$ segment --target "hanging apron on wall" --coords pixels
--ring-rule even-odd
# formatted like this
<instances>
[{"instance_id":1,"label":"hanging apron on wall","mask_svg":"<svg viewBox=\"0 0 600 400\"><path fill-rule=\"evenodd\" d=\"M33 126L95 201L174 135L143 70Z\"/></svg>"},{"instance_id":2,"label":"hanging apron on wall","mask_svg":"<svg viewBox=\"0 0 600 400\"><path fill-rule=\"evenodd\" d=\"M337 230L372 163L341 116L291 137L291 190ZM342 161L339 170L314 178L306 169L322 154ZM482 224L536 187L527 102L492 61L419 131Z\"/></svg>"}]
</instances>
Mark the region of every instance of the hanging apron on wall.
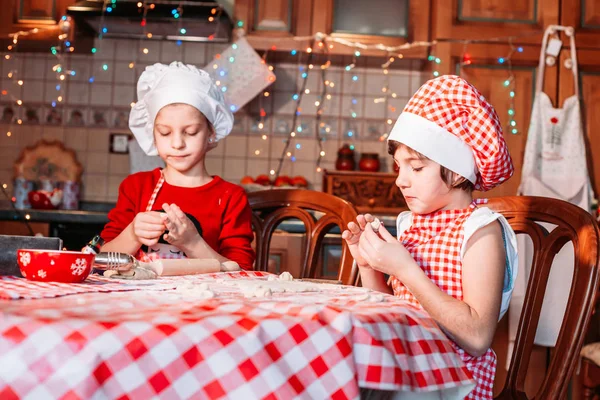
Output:
<instances>
[{"instance_id":1,"label":"hanging apron on wall","mask_svg":"<svg viewBox=\"0 0 600 400\"><path fill-rule=\"evenodd\" d=\"M564 101L562 108L554 108L548 95L543 92L543 84L545 64L545 54L549 36L553 34L553 28L549 27L544 34L536 80L535 96L527 139L519 194L549 197L564 200L579 206L589 212L591 207L592 193L591 184L587 168L585 147L580 110L577 61L574 34L570 34L570 47L575 94ZM557 254L552 265L535 340L536 344L551 347L555 345L565 311L573 275L574 254L572 242L568 242ZM522 308L533 257L533 244L525 235L518 235L519 264L521 272L517 278L509 311L509 338L514 341ZM555 227L550 224L542 224L550 231Z\"/></svg>"}]
</instances>

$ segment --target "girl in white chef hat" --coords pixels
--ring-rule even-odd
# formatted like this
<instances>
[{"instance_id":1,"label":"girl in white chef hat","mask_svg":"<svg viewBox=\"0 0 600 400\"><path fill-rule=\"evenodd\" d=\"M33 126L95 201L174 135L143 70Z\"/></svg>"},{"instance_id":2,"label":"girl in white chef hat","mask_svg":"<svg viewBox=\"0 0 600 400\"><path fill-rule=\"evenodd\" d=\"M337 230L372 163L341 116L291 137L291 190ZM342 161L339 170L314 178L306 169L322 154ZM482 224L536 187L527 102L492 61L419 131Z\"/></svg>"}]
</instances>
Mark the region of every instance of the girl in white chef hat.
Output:
<instances>
[{"instance_id":1,"label":"girl in white chef hat","mask_svg":"<svg viewBox=\"0 0 600 400\"><path fill-rule=\"evenodd\" d=\"M169 65L157 64L147 67L140 77L137 85L138 101L130 113L129 126L146 155L159 155L166 163L166 168L129 175L120 185L117 205L108 215L109 221L101 234L106 243L101 250L128 253L147 261L159 258L214 258L222 262L233 261L243 269L251 269L255 256L251 246L253 235L251 227L251 211L244 189L208 173L205 164L205 154L231 132L234 117L224 102L222 94L207 73L191 65L174 62ZM171 246L156 246L161 238ZM186 214L193 216L201 229L194 224ZM142 246L149 249L148 253L140 250Z\"/></svg>"}]
</instances>

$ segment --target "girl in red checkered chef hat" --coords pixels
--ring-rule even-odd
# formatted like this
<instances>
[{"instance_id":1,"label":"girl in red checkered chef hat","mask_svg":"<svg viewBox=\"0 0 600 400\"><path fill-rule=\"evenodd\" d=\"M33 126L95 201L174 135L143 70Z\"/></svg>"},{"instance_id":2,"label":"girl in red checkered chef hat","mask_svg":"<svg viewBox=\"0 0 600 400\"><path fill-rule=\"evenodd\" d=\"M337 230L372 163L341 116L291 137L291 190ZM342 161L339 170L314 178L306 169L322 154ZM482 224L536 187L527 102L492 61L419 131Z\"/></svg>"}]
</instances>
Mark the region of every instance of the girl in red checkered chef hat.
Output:
<instances>
[{"instance_id":1,"label":"girl in red checkered chef hat","mask_svg":"<svg viewBox=\"0 0 600 400\"><path fill-rule=\"evenodd\" d=\"M507 309L513 289L518 266L516 236L503 216L482 205L486 201L473 201L472 190L488 190L507 180L513 174L513 166L496 112L476 88L458 76L443 76L426 82L411 99L399 117L388 138L388 149L399 169L396 184L405 198L410 211L401 213L397 219L397 239L369 215L359 215L356 222L349 223L343 235L359 268L363 286L397 296L429 313L452 341L457 351L474 377L476 384L468 399L491 399L497 357L490 348L497 324Z\"/></svg>"}]
</instances>

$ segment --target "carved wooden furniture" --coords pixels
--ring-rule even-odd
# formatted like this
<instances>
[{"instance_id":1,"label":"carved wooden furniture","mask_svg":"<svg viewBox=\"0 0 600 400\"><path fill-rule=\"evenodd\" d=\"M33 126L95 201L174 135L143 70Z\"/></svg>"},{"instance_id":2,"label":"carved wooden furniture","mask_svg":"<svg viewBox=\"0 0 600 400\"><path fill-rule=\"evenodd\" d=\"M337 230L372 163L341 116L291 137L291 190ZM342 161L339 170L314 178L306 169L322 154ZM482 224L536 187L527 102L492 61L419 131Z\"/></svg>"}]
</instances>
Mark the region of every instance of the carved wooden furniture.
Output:
<instances>
[{"instance_id":1,"label":"carved wooden furniture","mask_svg":"<svg viewBox=\"0 0 600 400\"><path fill-rule=\"evenodd\" d=\"M276 228L282 221L290 219L298 219L304 223L307 243L302 258L302 270L298 278L315 278L318 260L325 234L335 225L339 226L342 231L348 223L356 220L357 212L351 204L341 199L325 193L308 190L294 189L275 189L249 193L248 200L253 212L252 223L256 236L256 248L257 256L254 269L264 271L268 270L269 254L272 236ZM342 241L342 254L338 276L340 282L346 284L355 284L358 272L357 268L352 269L353 259L344 241Z\"/></svg>"},{"instance_id":2,"label":"carved wooden furniture","mask_svg":"<svg viewBox=\"0 0 600 400\"><path fill-rule=\"evenodd\" d=\"M568 384L578 362L587 327L592 314L598 287L599 241L599 231L598 226L591 215L575 205L555 199L529 196L495 198L490 200L487 206L505 216L515 232L528 234L532 240L534 248L533 262L522 313L519 324L515 343L505 384L497 399L527 399L524 386L545 291L547 280L554 256L566 242L572 241L575 255L574 264L574 276L567 307L556 346L551 358L541 387L536 395L535 399L565 399ZM550 232L536 222L546 222L557 226Z\"/></svg>"},{"instance_id":3,"label":"carved wooden furniture","mask_svg":"<svg viewBox=\"0 0 600 400\"><path fill-rule=\"evenodd\" d=\"M598 343L591 343L593 344L586 345L582 351L582 361L580 374L582 378L583 389L582 398L584 400L590 400L594 399L597 393L598 386L600 386L600 366L597 364L598 360ZM594 360L591 360L593 356Z\"/></svg>"},{"instance_id":4,"label":"carved wooden furniture","mask_svg":"<svg viewBox=\"0 0 600 400\"><path fill-rule=\"evenodd\" d=\"M323 177L323 191L343 199L353 204L360 213L391 214L396 214L407 209L405 201L395 182L397 175L392 173L376 173L353 171L325 171Z\"/></svg>"}]
</instances>

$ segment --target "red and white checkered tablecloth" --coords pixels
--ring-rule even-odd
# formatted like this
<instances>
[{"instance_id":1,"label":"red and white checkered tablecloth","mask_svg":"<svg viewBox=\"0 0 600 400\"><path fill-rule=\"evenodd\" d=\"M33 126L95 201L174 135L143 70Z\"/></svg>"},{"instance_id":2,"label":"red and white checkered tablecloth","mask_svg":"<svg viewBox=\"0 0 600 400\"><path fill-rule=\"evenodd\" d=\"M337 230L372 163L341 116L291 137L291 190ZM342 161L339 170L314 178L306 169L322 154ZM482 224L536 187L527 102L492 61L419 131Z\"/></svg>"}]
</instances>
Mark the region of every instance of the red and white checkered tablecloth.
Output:
<instances>
[{"instance_id":1,"label":"red and white checkered tablecloth","mask_svg":"<svg viewBox=\"0 0 600 400\"><path fill-rule=\"evenodd\" d=\"M461 398L474 387L472 377L442 332L427 314L391 296L378 297L366 289L326 284L322 291L301 293L275 292L271 298L245 298L236 284L242 280L264 280L269 285L265 273L238 272L159 279L153 283L161 290L140 286L128 291L79 293L46 299L0 300L0 399L27 398L61 398L65 399L116 398L126 399L151 398L176 399L180 398L285 399L291 398L336 399L359 398L359 388L421 392L437 391L451 393ZM202 283L207 283L215 298L207 298ZM32 284L32 291L40 288Z\"/></svg>"},{"instance_id":2,"label":"red and white checkered tablecloth","mask_svg":"<svg viewBox=\"0 0 600 400\"><path fill-rule=\"evenodd\" d=\"M0 299L14 300L19 299L35 299L50 298L76 294L109 292L139 290L143 289L156 290L160 290L173 289L176 285L173 283L162 283L159 285L152 281L120 281L100 276L90 275L84 282L75 284L70 283L29 281L25 279L12 276L8 276L0 277Z\"/></svg>"}]
</instances>

